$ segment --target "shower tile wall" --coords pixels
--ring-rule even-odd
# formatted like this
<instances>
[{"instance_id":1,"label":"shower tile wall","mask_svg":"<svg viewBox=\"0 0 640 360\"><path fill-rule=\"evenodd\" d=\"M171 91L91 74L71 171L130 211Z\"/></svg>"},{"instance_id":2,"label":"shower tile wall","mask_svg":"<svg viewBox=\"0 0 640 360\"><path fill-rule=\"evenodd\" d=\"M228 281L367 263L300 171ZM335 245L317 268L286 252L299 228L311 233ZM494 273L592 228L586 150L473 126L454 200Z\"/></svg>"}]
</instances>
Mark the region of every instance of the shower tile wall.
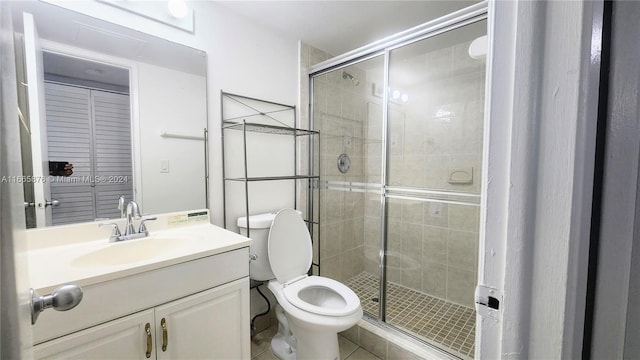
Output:
<instances>
[{"instance_id":1,"label":"shower tile wall","mask_svg":"<svg viewBox=\"0 0 640 360\"><path fill-rule=\"evenodd\" d=\"M364 183L363 128L366 112L364 86L355 86L353 82L342 78L342 71L337 71L317 78L317 85L326 89L322 96L315 96L314 103L315 120L322 130L320 157L322 181L339 183L335 186L343 189L332 190L333 185L323 192L321 208L321 225L322 239L320 252L322 261L321 270L323 274L341 281L345 281L364 270L363 256L364 248L364 193L344 191L344 183L353 182ZM338 170L337 159L340 154L347 154L351 161L350 169L344 174ZM343 70L360 79L364 78L363 73L353 66Z\"/></svg>"},{"instance_id":2,"label":"shower tile wall","mask_svg":"<svg viewBox=\"0 0 640 360\"><path fill-rule=\"evenodd\" d=\"M472 306L477 273L478 234L477 230L478 214L477 208L469 206L451 205L434 202L426 202L390 199L389 204L387 263L388 267L387 276L389 281L444 299L467 306ZM366 231L366 251L373 254L380 242L375 218L365 221L365 228L371 224L373 228ZM366 263L365 271L373 273L378 273L377 264L372 261ZM368 234L375 234L371 239Z\"/></svg>"},{"instance_id":3,"label":"shower tile wall","mask_svg":"<svg viewBox=\"0 0 640 360\"><path fill-rule=\"evenodd\" d=\"M366 99L364 81L357 85L349 79L344 79L341 71L336 71L316 78L314 84L315 88L313 101L314 109L315 128L321 130L320 154L320 172L322 176L321 182L364 182L363 133L363 125L366 118ZM363 256L364 248L364 197L362 193L350 192L331 188L323 190L320 208L321 223L320 228L322 238L319 251L314 251L315 255L320 254L322 275L344 282L364 270ZM329 54L305 44L301 44L302 60L307 61L309 66L330 58ZM345 175L339 172L337 165L338 156L344 153L348 155L351 161L351 167ZM365 79L364 71L352 66L343 70L358 79Z\"/></svg>"}]
</instances>

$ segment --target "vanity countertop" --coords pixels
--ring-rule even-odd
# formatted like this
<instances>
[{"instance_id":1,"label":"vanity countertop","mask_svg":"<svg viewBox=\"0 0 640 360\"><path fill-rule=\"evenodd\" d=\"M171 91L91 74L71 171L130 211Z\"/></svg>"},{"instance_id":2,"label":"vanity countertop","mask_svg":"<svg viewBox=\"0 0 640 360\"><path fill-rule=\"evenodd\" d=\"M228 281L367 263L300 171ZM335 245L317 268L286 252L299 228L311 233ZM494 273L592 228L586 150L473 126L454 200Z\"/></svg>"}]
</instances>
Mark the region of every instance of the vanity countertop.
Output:
<instances>
[{"instance_id":1,"label":"vanity countertop","mask_svg":"<svg viewBox=\"0 0 640 360\"><path fill-rule=\"evenodd\" d=\"M85 286L120 278L242 248L251 245L251 239L208 223L209 222L154 231L150 229L150 236L146 238L110 243L107 237L81 241L70 241L58 242L51 246L38 246L42 243L35 240L36 246L31 245L28 254L29 271L31 286L42 294L50 293L59 286L70 283Z\"/></svg>"}]
</instances>

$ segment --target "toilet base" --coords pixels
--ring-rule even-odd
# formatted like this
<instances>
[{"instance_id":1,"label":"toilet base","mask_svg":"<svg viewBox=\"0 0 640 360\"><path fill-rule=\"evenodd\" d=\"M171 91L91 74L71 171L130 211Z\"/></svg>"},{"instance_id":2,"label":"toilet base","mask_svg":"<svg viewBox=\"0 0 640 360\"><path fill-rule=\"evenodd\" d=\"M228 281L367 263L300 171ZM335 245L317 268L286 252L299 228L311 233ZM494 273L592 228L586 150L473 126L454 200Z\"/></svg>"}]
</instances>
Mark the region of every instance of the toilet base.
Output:
<instances>
[{"instance_id":1,"label":"toilet base","mask_svg":"<svg viewBox=\"0 0 640 360\"><path fill-rule=\"evenodd\" d=\"M278 304L275 309L276 315L278 322L278 331L271 341L271 347L273 354L277 356L281 360L296 360L296 340L291 331L289 324L282 307Z\"/></svg>"},{"instance_id":2,"label":"toilet base","mask_svg":"<svg viewBox=\"0 0 640 360\"><path fill-rule=\"evenodd\" d=\"M278 322L278 331L271 341L271 347L273 354L281 360L338 360L340 359L337 333L331 331L327 332L319 331L310 331L304 328L298 328L289 321L282 307L278 304L275 309ZM294 335L292 331L295 331L297 335Z\"/></svg>"},{"instance_id":3,"label":"toilet base","mask_svg":"<svg viewBox=\"0 0 640 360\"><path fill-rule=\"evenodd\" d=\"M296 350L293 348L286 342L285 337L277 333L271 340L271 349L273 353L278 359L283 360L296 360Z\"/></svg>"},{"instance_id":4,"label":"toilet base","mask_svg":"<svg viewBox=\"0 0 640 360\"><path fill-rule=\"evenodd\" d=\"M339 360L340 358L338 340L338 335L334 332L311 331L302 328L298 328L294 325L292 325L292 329L296 335L296 340L297 344L296 351L296 360Z\"/></svg>"}]
</instances>

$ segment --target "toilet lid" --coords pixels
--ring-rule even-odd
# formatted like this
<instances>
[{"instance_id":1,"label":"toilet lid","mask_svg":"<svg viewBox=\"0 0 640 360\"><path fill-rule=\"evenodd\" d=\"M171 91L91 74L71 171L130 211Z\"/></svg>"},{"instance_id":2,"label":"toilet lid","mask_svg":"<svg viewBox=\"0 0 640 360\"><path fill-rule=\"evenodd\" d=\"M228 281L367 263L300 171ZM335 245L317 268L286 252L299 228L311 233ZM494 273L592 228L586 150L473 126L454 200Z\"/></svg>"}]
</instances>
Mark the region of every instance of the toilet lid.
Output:
<instances>
[{"instance_id":1,"label":"toilet lid","mask_svg":"<svg viewBox=\"0 0 640 360\"><path fill-rule=\"evenodd\" d=\"M278 281L284 283L307 273L312 263L312 248L311 239L307 228L299 213L292 209L284 209L277 213L270 228L268 244L268 255L272 270Z\"/></svg>"}]
</instances>

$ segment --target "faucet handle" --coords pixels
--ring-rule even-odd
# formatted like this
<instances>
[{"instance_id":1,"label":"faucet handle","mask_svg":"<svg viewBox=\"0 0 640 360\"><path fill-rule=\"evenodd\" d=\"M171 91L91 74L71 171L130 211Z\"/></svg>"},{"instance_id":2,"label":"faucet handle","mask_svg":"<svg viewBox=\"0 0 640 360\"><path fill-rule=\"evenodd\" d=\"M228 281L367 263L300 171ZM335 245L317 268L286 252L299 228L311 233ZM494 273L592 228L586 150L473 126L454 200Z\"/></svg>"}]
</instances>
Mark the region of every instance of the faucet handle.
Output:
<instances>
[{"instance_id":1,"label":"faucet handle","mask_svg":"<svg viewBox=\"0 0 640 360\"><path fill-rule=\"evenodd\" d=\"M139 227L138 233L145 233L149 231L146 228L145 222L148 221L153 221L157 220L157 217L149 217L151 218L146 218L141 220Z\"/></svg>"},{"instance_id":2,"label":"faucet handle","mask_svg":"<svg viewBox=\"0 0 640 360\"><path fill-rule=\"evenodd\" d=\"M126 208L124 195L121 195L118 199L118 205L117 207L120 212L120 217L122 218L126 217Z\"/></svg>"},{"instance_id":3,"label":"faucet handle","mask_svg":"<svg viewBox=\"0 0 640 360\"><path fill-rule=\"evenodd\" d=\"M111 239L121 236L121 232L120 231L117 223L101 223L100 222L99 227L113 226L113 229L111 235Z\"/></svg>"}]
</instances>

